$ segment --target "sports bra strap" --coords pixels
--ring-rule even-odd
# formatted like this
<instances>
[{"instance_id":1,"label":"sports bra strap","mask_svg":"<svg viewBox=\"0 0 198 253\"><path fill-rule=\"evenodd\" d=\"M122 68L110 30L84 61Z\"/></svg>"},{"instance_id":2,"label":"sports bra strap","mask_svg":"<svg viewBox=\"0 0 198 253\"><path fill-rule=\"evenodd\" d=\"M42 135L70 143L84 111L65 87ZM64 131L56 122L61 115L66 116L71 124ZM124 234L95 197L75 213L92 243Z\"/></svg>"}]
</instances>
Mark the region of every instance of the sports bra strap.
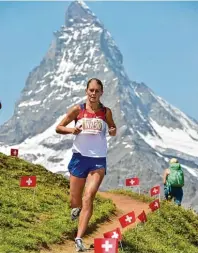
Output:
<instances>
[{"instance_id":1,"label":"sports bra strap","mask_svg":"<svg viewBox=\"0 0 198 253\"><path fill-rule=\"evenodd\" d=\"M86 109L86 104L84 103L82 104L80 104L81 111L82 110Z\"/></svg>"}]
</instances>

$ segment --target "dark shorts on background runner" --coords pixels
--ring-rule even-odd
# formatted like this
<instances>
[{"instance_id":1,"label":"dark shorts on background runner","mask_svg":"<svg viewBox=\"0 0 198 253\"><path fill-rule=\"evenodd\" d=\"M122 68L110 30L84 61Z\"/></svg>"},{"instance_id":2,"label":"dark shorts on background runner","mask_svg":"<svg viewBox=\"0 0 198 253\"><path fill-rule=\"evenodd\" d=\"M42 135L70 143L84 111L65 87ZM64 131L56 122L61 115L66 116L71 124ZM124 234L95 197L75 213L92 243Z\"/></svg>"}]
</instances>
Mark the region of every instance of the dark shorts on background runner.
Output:
<instances>
[{"instance_id":1,"label":"dark shorts on background runner","mask_svg":"<svg viewBox=\"0 0 198 253\"><path fill-rule=\"evenodd\" d=\"M71 175L81 178L87 178L89 172L99 169L104 168L105 170L105 175L106 173L106 157L99 157L99 158L83 156L79 153L73 153L73 154L68 166L68 169Z\"/></svg>"},{"instance_id":2,"label":"dark shorts on background runner","mask_svg":"<svg viewBox=\"0 0 198 253\"><path fill-rule=\"evenodd\" d=\"M180 187L170 187L164 186L164 191L165 197L168 201L168 199L172 199L173 197L175 204L180 205L181 205L181 204L183 197L183 189Z\"/></svg>"}]
</instances>

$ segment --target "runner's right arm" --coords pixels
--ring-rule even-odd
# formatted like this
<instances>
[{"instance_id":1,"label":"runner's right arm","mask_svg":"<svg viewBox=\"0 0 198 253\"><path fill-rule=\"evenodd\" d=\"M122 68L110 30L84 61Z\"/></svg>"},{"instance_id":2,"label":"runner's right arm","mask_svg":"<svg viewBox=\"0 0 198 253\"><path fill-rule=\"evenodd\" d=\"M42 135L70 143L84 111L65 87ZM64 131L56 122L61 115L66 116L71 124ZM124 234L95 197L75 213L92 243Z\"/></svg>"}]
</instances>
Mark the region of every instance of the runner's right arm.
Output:
<instances>
[{"instance_id":1,"label":"runner's right arm","mask_svg":"<svg viewBox=\"0 0 198 253\"><path fill-rule=\"evenodd\" d=\"M56 129L56 133L63 134L72 134L76 135L80 133L82 130L82 129L77 127L71 128L66 127L67 125L77 118L78 115L80 111L80 106L78 105L76 105L74 106L68 110L68 112L61 122L57 125Z\"/></svg>"}]
</instances>

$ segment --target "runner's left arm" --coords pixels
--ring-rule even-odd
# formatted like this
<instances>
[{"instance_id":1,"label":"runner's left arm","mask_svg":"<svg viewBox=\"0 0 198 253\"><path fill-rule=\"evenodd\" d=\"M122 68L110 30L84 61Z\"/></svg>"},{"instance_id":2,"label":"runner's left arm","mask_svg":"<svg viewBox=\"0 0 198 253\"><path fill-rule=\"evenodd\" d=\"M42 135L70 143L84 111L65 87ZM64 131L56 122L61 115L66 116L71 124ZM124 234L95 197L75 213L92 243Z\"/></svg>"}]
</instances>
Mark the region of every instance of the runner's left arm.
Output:
<instances>
[{"instance_id":1,"label":"runner's left arm","mask_svg":"<svg viewBox=\"0 0 198 253\"><path fill-rule=\"evenodd\" d=\"M116 134L116 126L113 119L112 112L109 108L106 107L106 120L109 130L109 135L111 136L115 136Z\"/></svg>"}]
</instances>

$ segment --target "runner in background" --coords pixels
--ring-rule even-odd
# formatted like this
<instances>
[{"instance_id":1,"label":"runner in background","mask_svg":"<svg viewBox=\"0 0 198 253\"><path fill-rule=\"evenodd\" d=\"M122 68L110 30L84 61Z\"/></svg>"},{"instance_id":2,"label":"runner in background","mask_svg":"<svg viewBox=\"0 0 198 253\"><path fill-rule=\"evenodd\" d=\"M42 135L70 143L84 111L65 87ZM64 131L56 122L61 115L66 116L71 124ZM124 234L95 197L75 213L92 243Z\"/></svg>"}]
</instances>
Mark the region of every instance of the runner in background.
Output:
<instances>
[{"instance_id":1,"label":"runner in background","mask_svg":"<svg viewBox=\"0 0 198 253\"><path fill-rule=\"evenodd\" d=\"M165 169L164 174L163 180L164 186L164 192L166 200L170 200L174 199L174 202L179 206L180 206L183 198L183 191L182 187L184 186L184 174L180 164L176 158L172 158L169 163L171 163L170 164L169 168Z\"/></svg>"}]
</instances>

